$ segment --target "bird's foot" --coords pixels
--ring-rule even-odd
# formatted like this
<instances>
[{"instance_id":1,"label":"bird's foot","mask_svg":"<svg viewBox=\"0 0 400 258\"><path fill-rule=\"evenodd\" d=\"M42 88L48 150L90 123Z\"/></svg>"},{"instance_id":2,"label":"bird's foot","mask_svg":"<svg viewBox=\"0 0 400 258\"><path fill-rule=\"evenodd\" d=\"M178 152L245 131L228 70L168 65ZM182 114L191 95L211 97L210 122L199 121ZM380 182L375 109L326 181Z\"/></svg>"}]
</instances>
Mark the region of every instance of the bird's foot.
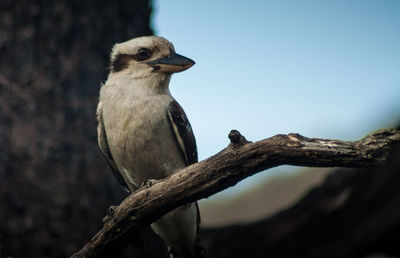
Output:
<instances>
[{"instance_id":1,"label":"bird's foot","mask_svg":"<svg viewBox=\"0 0 400 258\"><path fill-rule=\"evenodd\" d=\"M156 183L162 180L150 179L148 179L148 180L142 183L141 187L144 188L142 187L148 188L155 184Z\"/></svg>"},{"instance_id":2,"label":"bird's foot","mask_svg":"<svg viewBox=\"0 0 400 258\"><path fill-rule=\"evenodd\" d=\"M106 216L102 219L103 221L103 223L105 223L109 221L113 216L115 212L115 211L118 206L113 206L113 205L109 207L107 211Z\"/></svg>"},{"instance_id":3,"label":"bird's foot","mask_svg":"<svg viewBox=\"0 0 400 258\"><path fill-rule=\"evenodd\" d=\"M168 257L171 258L176 258L177 257L177 253L175 251L172 247L168 246L168 251L170 256Z\"/></svg>"}]
</instances>

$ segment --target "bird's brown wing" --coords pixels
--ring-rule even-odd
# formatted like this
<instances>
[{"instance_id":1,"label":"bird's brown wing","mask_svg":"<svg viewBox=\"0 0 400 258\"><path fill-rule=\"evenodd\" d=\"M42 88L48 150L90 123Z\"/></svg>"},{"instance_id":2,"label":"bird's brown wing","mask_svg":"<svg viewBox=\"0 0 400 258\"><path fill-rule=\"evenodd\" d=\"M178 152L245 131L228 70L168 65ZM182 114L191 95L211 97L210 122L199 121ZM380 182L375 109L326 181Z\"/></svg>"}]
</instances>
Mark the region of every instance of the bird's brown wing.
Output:
<instances>
[{"instance_id":1,"label":"bird's brown wing","mask_svg":"<svg viewBox=\"0 0 400 258\"><path fill-rule=\"evenodd\" d=\"M100 103L97 112L97 123L98 143L99 147L107 162L111 168L113 173L117 180L126 190L126 191L130 192L130 191L127 184L124 180L119 171L116 165L108 146L107 138L103 121L101 106L101 104Z\"/></svg>"},{"instance_id":2,"label":"bird's brown wing","mask_svg":"<svg viewBox=\"0 0 400 258\"><path fill-rule=\"evenodd\" d=\"M187 166L194 163L198 161L198 156L196 143L192 129L188 119L184 111L177 101L173 100L170 104L167 113L169 120L177 142L184 157L186 165Z\"/></svg>"},{"instance_id":3,"label":"bird's brown wing","mask_svg":"<svg viewBox=\"0 0 400 258\"><path fill-rule=\"evenodd\" d=\"M184 111L177 101L174 100L170 103L167 114L173 131L181 151L185 159L186 166L190 165L198 161L198 156L196 143L192 128L186 115ZM199 211L198 203L195 202L197 214L197 235L195 253L196 251L195 257L206 257L204 249L200 243L200 241L198 229L201 222L201 219Z\"/></svg>"}]
</instances>

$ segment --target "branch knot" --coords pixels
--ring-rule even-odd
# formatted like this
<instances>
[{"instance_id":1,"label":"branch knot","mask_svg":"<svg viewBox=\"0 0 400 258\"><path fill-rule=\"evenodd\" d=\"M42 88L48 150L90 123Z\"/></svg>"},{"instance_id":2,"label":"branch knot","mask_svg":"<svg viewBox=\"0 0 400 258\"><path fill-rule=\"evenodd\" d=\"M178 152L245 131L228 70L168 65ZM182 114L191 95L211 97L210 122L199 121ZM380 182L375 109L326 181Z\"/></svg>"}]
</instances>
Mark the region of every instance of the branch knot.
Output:
<instances>
[{"instance_id":1,"label":"branch knot","mask_svg":"<svg viewBox=\"0 0 400 258\"><path fill-rule=\"evenodd\" d=\"M231 146L235 146L235 147L244 145L248 143L250 143L239 131L235 130L231 130L228 136L230 140L231 143L230 144Z\"/></svg>"}]
</instances>

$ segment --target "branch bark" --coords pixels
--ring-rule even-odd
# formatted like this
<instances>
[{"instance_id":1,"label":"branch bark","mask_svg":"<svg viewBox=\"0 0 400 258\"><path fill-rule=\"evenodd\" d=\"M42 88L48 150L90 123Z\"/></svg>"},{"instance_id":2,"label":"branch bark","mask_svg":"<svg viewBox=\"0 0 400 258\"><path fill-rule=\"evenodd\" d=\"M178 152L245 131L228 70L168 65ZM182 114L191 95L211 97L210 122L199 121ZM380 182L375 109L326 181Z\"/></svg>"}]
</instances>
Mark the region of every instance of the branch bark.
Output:
<instances>
[{"instance_id":1,"label":"branch bark","mask_svg":"<svg viewBox=\"0 0 400 258\"><path fill-rule=\"evenodd\" d=\"M269 217L249 223L210 228L201 230L202 245L206 248L208 257L246 257L259 258L264 257L285 258L289 257L304 258L345 258L400 257L400 248L398 238L400 231L400 210L398 205L400 201L400 144L396 144L391 149L387 161L382 165L375 167L349 169L345 168L337 168L329 174L323 183L309 190L299 201ZM264 206L270 205L267 201L258 201L257 205Z\"/></svg>"},{"instance_id":2,"label":"branch bark","mask_svg":"<svg viewBox=\"0 0 400 258\"><path fill-rule=\"evenodd\" d=\"M372 133L357 142L348 142L304 137L298 134L277 135L267 139L253 143L249 142L237 131L233 130L229 135L231 142L229 146L214 156L185 168L150 187L140 189L129 196L117 207L111 219L106 222L102 230L97 233L81 250L76 253L71 257L106 257L126 246L129 240L138 235L143 227L150 224L169 211L181 205L210 196L237 183L243 179L256 173L280 165L288 165L322 167L358 167L375 166L383 163L387 156L390 145L400 141L400 132L396 130L384 130Z\"/></svg>"}]
</instances>

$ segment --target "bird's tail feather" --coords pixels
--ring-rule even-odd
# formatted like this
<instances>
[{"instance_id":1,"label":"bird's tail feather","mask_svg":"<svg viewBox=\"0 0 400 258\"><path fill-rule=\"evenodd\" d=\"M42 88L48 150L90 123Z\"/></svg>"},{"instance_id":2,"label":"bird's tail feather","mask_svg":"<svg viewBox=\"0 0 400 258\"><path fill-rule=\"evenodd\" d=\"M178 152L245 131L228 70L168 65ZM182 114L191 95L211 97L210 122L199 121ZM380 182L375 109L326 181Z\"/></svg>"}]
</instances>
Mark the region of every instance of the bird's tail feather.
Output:
<instances>
[{"instance_id":1,"label":"bird's tail feather","mask_svg":"<svg viewBox=\"0 0 400 258\"><path fill-rule=\"evenodd\" d=\"M200 240L201 239L197 239L196 246L195 245L195 249L194 253L195 251L194 257L197 258L207 258L207 257L204 247L201 245Z\"/></svg>"}]
</instances>

